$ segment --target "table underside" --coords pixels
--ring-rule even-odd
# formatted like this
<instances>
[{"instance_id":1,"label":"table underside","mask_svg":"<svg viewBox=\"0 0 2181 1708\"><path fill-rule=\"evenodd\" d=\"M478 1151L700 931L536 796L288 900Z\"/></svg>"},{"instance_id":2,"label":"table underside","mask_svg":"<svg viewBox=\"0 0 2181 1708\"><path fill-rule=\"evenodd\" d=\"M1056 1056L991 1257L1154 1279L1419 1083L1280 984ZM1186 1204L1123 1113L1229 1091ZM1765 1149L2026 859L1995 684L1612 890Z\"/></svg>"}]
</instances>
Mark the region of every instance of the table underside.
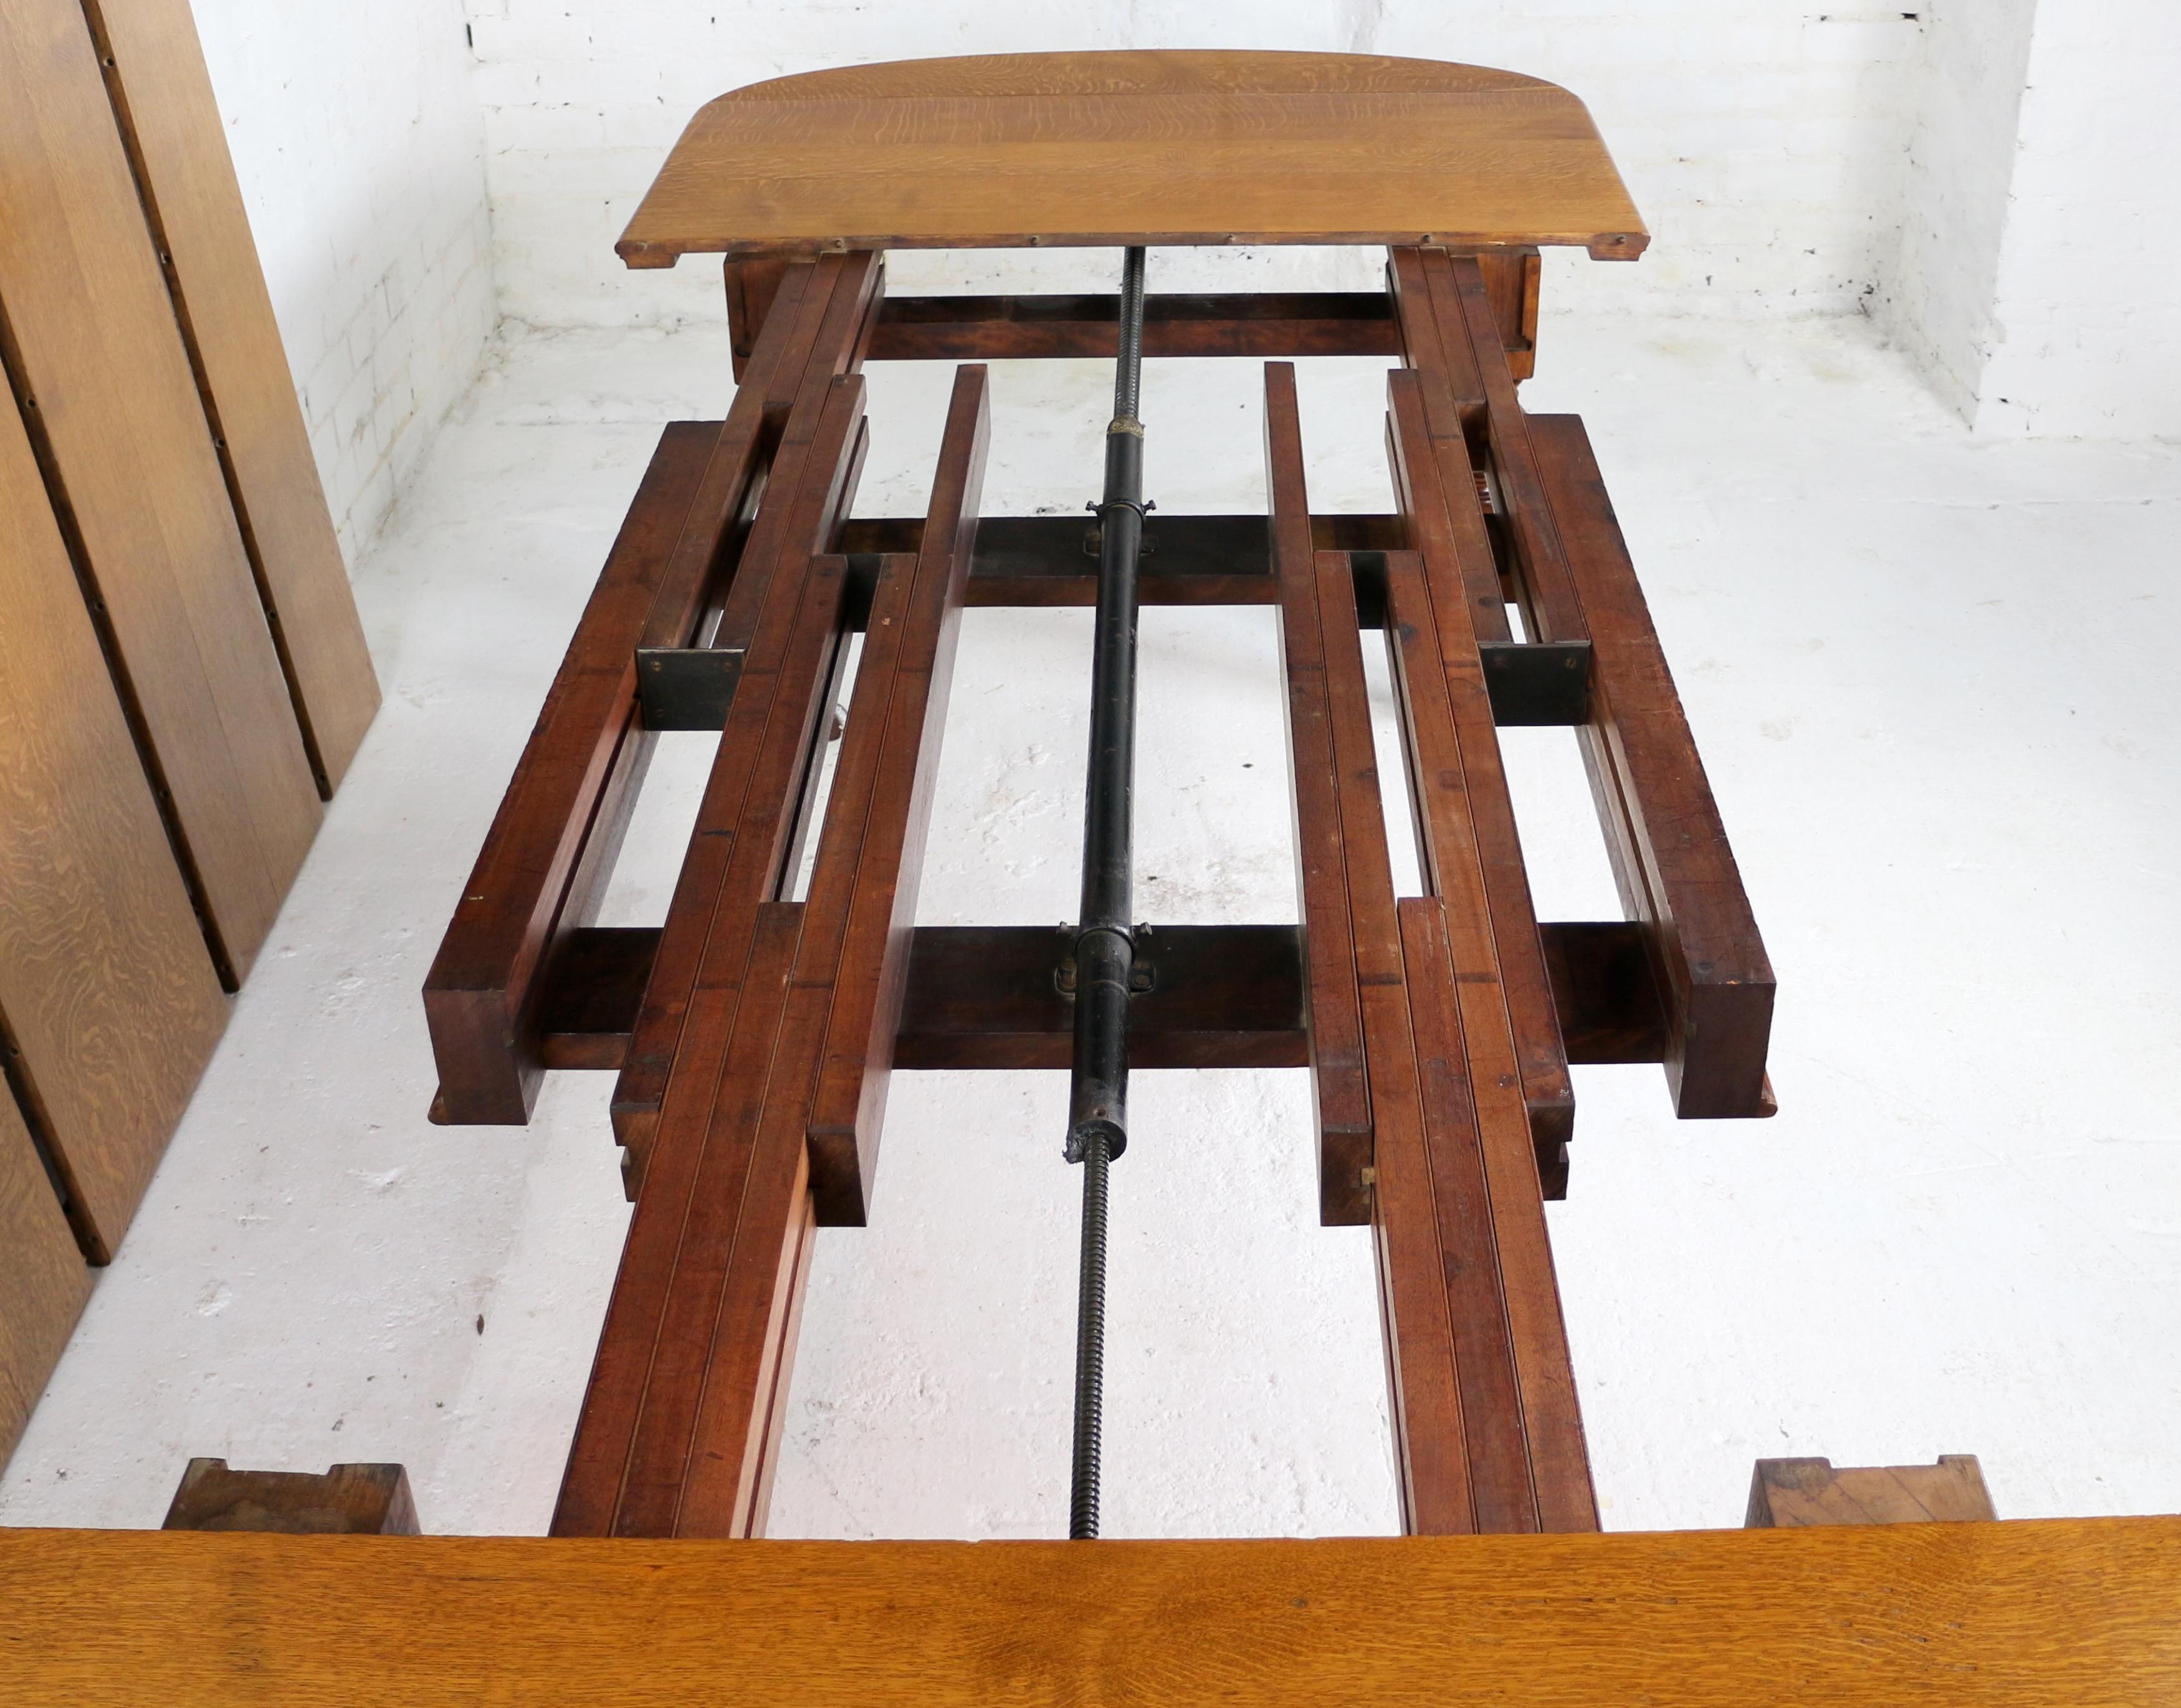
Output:
<instances>
[{"instance_id":1,"label":"table underside","mask_svg":"<svg viewBox=\"0 0 2181 1708\"><path fill-rule=\"evenodd\" d=\"M761 1534L812 1240L868 1218L890 1075L924 1068L1060 1066L1072 1021L1064 939L1046 923L919 930L915 895L961 611L966 605L1090 603L1096 561L1082 518L983 517L986 359L1097 353L1114 338L1111 298L886 298L879 253L727 263L742 381L725 418L665 430L446 934L425 992L447 1122L521 1122L548 1070L609 1070L634 1214L555 1523L560 1535L746 1536ZM1418 1533L1594 1529L1597 1518L1543 1207L1565 1189L1573 1062L1659 1060L1681 1116L1764 1115L1772 974L1581 422L1525 413L1516 394L1535 329L1535 255L1394 248L1383 295L1152 299L1151 352L1392 355L1386 434L1399 508L1382 517L1312 515L1291 363L1266 363L1267 517L1152 517L1146 601L1270 604L1280 612L1302 923L1217 928L1154 919L1130 1038L1138 1067L1308 1065L1313 1077L1322 1219L1374 1229L1405 1527ZM1564 722L1578 732L1626 918L1544 924L1535 920L1494 732L1500 722ZM588 925L659 728L718 727L721 743L667 917L652 931L600 931ZM865 440L864 362L961 357L924 517L848 519ZM1364 644L1387 647L1408 774L1379 778L1365 689ZM1394 894L1381 785L1409 789L1426 894ZM823 812L814 787L852 634L864 644ZM814 836L807 894L791 887Z\"/></svg>"}]
</instances>

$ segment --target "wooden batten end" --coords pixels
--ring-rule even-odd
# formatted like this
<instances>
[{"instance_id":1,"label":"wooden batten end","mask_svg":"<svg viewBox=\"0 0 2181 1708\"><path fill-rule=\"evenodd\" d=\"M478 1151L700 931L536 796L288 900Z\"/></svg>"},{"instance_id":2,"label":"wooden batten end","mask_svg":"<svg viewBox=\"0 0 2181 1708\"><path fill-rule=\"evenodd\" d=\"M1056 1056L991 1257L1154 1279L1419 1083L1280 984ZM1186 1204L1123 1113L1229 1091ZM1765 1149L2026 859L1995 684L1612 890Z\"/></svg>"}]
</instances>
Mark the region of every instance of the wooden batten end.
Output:
<instances>
[{"instance_id":1,"label":"wooden batten end","mask_svg":"<svg viewBox=\"0 0 2181 1708\"><path fill-rule=\"evenodd\" d=\"M231 1470L224 1459L197 1457L190 1461L162 1527L165 1529L312 1534L417 1535L422 1532L405 1468L400 1463L336 1463L323 1473Z\"/></svg>"},{"instance_id":2,"label":"wooden batten end","mask_svg":"<svg viewBox=\"0 0 2181 1708\"><path fill-rule=\"evenodd\" d=\"M1826 1525L1989 1521L1996 1517L1975 1455L1941 1455L1935 1464L1886 1468L1836 1468L1825 1458L1786 1458L1756 1461L1745 1528L1796 1528Z\"/></svg>"}]
</instances>

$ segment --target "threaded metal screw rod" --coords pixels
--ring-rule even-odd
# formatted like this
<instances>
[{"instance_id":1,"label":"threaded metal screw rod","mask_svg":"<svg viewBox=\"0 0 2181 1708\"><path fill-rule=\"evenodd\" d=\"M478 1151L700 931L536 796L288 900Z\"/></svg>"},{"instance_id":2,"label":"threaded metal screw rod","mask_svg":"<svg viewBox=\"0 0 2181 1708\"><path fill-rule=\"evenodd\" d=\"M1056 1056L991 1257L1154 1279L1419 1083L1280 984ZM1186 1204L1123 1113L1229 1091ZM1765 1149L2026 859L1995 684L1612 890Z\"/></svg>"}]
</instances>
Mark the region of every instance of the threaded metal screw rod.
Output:
<instances>
[{"instance_id":1,"label":"threaded metal screw rod","mask_svg":"<svg viewBox=\"0 0 2181 1708\"><path fill-rule=\"evenodd\" d=\"M1134 957L1131 871L1138 570L1144 511L1141 490L1143 428L1138 418L1146 252L1133 246L1125 254L1121 293L1114 414L1107 434L1104 494L1099 506L1101 549L1080 909L1074 949L1076 990L1068 1159L1085 1165L1069 1536L1094 1539L1098 1534L1108 1165L1126 1150L1127 1020Z\"/></svg>"},{"instance_id":2,"label":"threaded metal screw rod","mask_svg":"<svg viewBox=\"0 0 2181 1708\"><path fill-rule=\"evenodd\" d=\"M1079 1275L1074 1431L1071 1479L1070 1538L1090 1539L1098 1535L1107 1210L1108 1157L1105 1134L1095 1133L1086 1141L1083 1159L1085 1170Z\"/></svg>"}]
</instances>

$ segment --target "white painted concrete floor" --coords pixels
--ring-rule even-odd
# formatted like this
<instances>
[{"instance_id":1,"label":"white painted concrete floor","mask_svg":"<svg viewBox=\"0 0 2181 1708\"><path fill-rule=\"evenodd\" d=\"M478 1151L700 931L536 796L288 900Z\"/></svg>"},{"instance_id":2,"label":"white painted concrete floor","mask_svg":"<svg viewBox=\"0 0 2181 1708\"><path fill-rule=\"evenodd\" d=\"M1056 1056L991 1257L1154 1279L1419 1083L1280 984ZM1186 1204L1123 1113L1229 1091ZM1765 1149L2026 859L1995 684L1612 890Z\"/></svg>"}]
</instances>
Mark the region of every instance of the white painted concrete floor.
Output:
<instances>
[{"instance_id":1,"label":"white painted concrete floor","mask_svg":"<svg viewBox=\"0 0 2181 1708\"><path fill-rule=\"evenodd\" d=\"M2181 972L2175 447L1973 443L1862 323L1554 323L1530 405L1586 414L1632 540L1781 979L1770 1124L1676 1125L1655 1069L1581 1070L1572 1197L1549 1212L1605 1523L1619 1529L1737 1523L1754 1457L1819 1453L1851 1465L1978 1452L2006 1516L2181 1509ZM268 1469L404 1461L428 1530L533 1533L546 1525L626 1221L600 1076L557 1078L528 1130L437 1129L418 988L453 900L661 421L719 412L730 382L719 334L524 336L463 405L358 582L387 701L152 1191L0 1486L0 1523L152 1526L191 1454ZM787 1536L1052 1536L1064 1529L1077 1175L1058 1158L1064 1077L925 1075L897 1081L872 1227L821 1236L773 1523ZM1107 1528L1125 1534L1378 1532L1395 1523L1367 1235L1315 1226L1303 1074L1141 1075L1136 1143L1116 1174ZM1294 918L1273 630L1266 611L1146 613L1140 882L1153 920ZM1051 922L1072 911L1087 616L977 611L968 617L922 913L927 922ZM1153 491L1168 511L1261 506L1255 365L1158 362L1146 382ZM1079 508L1095 481L1107 373L1090 363L999 368L991 512ZM1611 917L1615 903L1570 736L1510 732L1538 903L1545 917ZM1311 362L1303 378L1318 508L1383 508L1378 362ZM919 511L947 374L892 367L874 372L875 449L862 512ZM606 922L660 917L705 755L684 736L658 766Z\"/></svg>"}]
</instances>

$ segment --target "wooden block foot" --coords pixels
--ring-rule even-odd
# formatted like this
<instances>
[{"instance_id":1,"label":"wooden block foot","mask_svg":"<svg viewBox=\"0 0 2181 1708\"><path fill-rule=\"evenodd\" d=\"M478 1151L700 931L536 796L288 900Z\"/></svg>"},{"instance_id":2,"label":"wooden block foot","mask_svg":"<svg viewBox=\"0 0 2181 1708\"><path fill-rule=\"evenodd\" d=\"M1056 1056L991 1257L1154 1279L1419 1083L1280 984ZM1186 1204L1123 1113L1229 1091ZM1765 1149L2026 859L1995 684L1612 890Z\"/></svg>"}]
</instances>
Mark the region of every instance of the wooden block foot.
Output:
<instances>
[{"instance_id":1,"label":"wooden block foot","mask_svg":"<svg viewBox=\"0 0 2181 1708\"><path fill-rule=\"evenodd\" d=\"M1886 1468L1836 1468L1825 1458L1784 1458L1757 1461L1744 1528L1993 1520L1996 1516L1974 1455L1941 1456L1935 1464Z\"/></svg>"},{"instance_id":2,"label":"wooden block foot","mask_svg":"<svg viewBox=\"0 0 2181 1708\"><path fill-rule=\"evenodd\" d=\"M336 1463L322 1474L263 1471L234 1471L224 1459L199 1457L190 1460L163 1525L163 1529L317 1534L417 1535L422 1534L405 1467L397 1463Z\"/></svg>"}]
</instances>

